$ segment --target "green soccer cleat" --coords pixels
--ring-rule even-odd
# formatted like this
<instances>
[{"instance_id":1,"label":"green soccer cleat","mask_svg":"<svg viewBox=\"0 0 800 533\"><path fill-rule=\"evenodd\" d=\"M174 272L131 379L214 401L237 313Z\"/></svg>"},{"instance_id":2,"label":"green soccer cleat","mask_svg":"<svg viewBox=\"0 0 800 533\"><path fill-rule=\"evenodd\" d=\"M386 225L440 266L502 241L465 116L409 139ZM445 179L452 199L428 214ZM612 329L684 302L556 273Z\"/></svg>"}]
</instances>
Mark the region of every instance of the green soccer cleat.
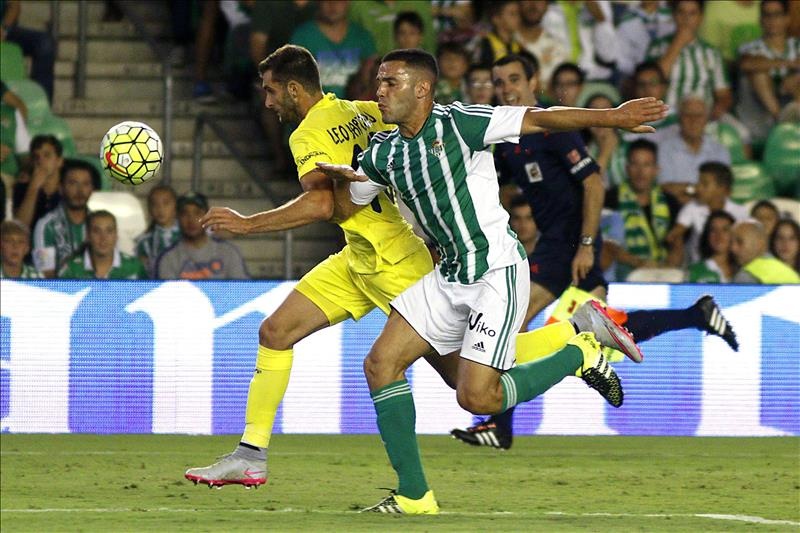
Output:
<instances>
[{"instance_id":1,"label":"green soccer cleat","mask_svg":"<svg viewBox=\"0 0 800 533\"><path fill-rule=\"evenodd\" d=\"M393 514L429 514L434 515L439 513L439 507L432 491L430 490L425 493L422 498L414 500L400 495L393 490L389 495L376 505L364 509L360 512L369 512Z\"/></svg>"},{"instance_id":2,"label":"green soccer cleat","mask_svg":"<svg viewBox=\"0 0 800 533\"><path fill-rule=\"evenodd\" d=\"M571 339L567 344L578 347L583 352L583 364L576 372L576 376L580 377L589 387L599 392L608 403L617 408L623 404L623 390L619 378L602 353L601 347L592 333L580 333Z\"/></svg>"}]
</instances>

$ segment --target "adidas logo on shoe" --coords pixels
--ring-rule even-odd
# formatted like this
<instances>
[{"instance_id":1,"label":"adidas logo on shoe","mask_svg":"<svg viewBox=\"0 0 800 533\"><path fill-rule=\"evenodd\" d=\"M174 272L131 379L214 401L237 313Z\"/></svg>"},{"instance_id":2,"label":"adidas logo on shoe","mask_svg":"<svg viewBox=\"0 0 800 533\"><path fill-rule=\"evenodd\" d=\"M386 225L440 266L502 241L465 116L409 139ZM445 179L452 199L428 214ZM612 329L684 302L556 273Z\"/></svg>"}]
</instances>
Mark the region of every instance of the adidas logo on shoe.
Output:
<instances>
[{"instance_id":1,"label":"adidas logo on shoe","mask_svg":"<svg viewBox=\"0 0 800 533\"><path fill-rule=\"evenodd\" d=\"M485 354L485 350L484 345L482 341L480 341L472 345L472 349L480 352L484 352Z\"/></svg>"}]
</instances>

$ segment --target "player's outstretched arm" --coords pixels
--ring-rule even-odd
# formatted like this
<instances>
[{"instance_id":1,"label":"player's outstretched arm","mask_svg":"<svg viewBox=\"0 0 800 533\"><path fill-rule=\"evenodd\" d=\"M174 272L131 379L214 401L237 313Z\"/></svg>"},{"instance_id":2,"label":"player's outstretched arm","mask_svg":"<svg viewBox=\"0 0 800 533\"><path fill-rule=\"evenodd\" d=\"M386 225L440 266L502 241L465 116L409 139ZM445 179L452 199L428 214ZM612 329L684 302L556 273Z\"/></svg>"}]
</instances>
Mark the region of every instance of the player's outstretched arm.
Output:
<instances>
[{"instance_id":1,"label":"player's outstretched arm","mask_svg":"<svg viewBox=\"0 0 800 533\"><path fill-rule=\"evenodd\" d=\"M304 192L294 199L274 209L246 216L226 207L212 207L201 220L202 227L216 232L225 231L240 235L255 233L264 233L284 230L302 226L315 222L330 220L333 215L334 205L331 180L321 172L314 170L302 176L301 182Z\"/></svg>"},{"instance_id":2,"label":"player's outstretched arm","mask_svg":"<svg viewBox=\"0 0 800 533\"><path fill-rule=\"evenodd\" d=\"M520 131L521 135L546 131L554 131L575 130L590 127L614 127L637 133L651 133L655 131L653 127L645 124L665 118L668 108L663 102L651 97L628 101L613 109L594 109L563 107L553 107L545 109L529 109L525 115Z\"/></svg>"},{"instance_id":3,"label":"player's outstretched arm","mask_svg":"<svg viewBox=\"0 0 800 533\"><path fill-rule=\"evenodd\" d=\"M365 175L357 174L356 172L351 166L342 164L335 164L323 162L317 162L316 164L320 171L322 172L331 179L352 182L360 182L367 181L368 177Z\"/></svg>"}]
</instances>

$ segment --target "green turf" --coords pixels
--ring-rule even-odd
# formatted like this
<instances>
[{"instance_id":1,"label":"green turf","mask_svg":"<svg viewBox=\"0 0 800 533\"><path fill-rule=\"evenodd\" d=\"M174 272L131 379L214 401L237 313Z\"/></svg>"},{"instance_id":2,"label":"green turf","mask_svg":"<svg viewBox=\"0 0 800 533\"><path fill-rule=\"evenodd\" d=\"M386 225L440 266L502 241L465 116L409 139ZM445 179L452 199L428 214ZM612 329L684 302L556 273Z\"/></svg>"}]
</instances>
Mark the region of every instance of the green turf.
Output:
<instances>
[{"instance_id":1,"label":"green turf","mask_svg":"<svg viewBox=\"0 0 800 533\"><path fill-rule=\"evenodd\" d=\"M385 493L378 487L393 487L396 482L377 436L275 436L270 461L270 484L249 492L238 486L215 491L184 481L182 474L187 467L206 465L235 445L236 437L45 435L1 435L0 527L4 533L67 531L216 531L516 531L689 531L800 531L800 438L740 438L518 437L509 452L470 447L441 436L420 437L425 465L443 512L440 516L395 516L355 514L354 510L377 502ZM743 515L780 522L760 523L697 516L702 514Z\"/></svg>"}]
</instances>

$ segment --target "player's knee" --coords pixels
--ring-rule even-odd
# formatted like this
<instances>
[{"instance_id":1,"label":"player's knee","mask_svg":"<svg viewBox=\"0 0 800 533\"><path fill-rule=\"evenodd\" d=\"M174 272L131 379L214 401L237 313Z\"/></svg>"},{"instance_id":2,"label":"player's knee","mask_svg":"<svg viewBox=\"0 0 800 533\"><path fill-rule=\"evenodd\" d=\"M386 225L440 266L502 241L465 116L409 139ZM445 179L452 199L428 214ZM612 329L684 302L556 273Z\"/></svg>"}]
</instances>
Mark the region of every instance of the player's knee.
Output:
<instances>
[{"instance_id":1,"label":"player's knee","mask_svg":"<svg viewBox=\"0 0 800 533\"><path fill-rule=\"evenodd\" d=\"M268 317L262 321L259 331L259 341L260 345L273 350L287 350L291 348L293 343L288 332L288 328L282 327L273 317Z\"/></svg>"},{"instance_id":2,"label":"player's knee","mask_svg":"<svg viewBox=\"0 0 800 533\"><path fill-rule=\"evenodd\" d=\"M405 369L398 366L395 359L391 357L387 357L373 349L364 360L364 371L367 381L371 388L382 387L400 379Z\"/></svg>"},{"instance_id":3,"label":"player's knee","mask_svg":"<svg viewBox=\"0 0 800 533\"><path fill-rule=\"evenodd\" d=\"M482 392L474 389L464 388L457 389L457 400L459 405L464 409L475 415L485 415L494 413L499 411L503 399L493 398L484 391Z\"/></svg>"}]
</instances>

